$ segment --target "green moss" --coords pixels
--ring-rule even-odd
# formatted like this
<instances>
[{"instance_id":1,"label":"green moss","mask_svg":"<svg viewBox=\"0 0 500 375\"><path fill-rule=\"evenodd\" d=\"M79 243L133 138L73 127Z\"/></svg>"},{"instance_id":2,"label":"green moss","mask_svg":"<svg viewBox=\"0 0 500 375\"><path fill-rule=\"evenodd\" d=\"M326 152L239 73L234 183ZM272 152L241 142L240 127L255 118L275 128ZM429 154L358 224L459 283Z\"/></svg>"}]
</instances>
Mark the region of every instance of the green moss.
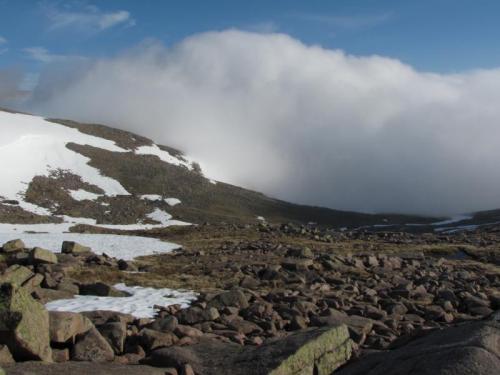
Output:
<instances>
[{"instance_id":1,"label":"green moss","mask_svg":"<svg viewBox=\"0 0 500 375\"><path fill-rule=\"evenodd\" d=\"M269 375L280 375L301 374L306 369L310 369L311 365L315 367L318 375L329 375L338 367L349 359L351 354L352 349L347 326L343 325L332 328L313 340L300 347L300 349L280 364L279 367L270 372Z\"/></svg>"}]
</instances>

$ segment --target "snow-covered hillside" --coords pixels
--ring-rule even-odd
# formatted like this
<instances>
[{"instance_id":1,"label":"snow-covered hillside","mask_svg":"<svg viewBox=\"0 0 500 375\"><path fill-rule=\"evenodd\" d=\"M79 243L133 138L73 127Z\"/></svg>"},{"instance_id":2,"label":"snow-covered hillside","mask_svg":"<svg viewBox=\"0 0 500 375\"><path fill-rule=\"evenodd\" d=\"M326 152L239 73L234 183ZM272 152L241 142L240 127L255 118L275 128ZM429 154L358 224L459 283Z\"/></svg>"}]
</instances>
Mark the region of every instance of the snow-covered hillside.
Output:
<instances>
[{"instance_id":1,"label":"snow-covered hillside","mask_svg":"<svg viewBox=\"0 0 500 375\"><path fill-rule=\"evenodd\" d=\"M0 182L0 202L8 202L28 212L38 215L51 216L54 211L49 207L43 207L26 201L25 194L29 185L36 176L48 176L55 171L62 171L80 177L82 182L101 190L101 195L83 188L75 190L66 189L67 193L76 201L96 201L102 197L130 196L130 194L119 181L103 174L100 170L89 165L89 158L66 147L69 143L96 148L117 153L132 153L138 155L152 155L167 163L184 167L191 170L194 166L186 159L177 157L153 144L129 149L121 147L111 140L83 133L76 129L48 121L41 117L23 114L0 111L0 168L2 175ZM1 231L39 231L60 232L67 231L71 225L84 224L96 225L96 218L75 218L59 215L65 222L57 224L31 224L1 225ZM143 218L152 220L155 224L138 222L134 224L122 225L101 225L108 228L121 229L146 229L184 223L171 220L171 215L160 208L152 208ZM173 197L165 197L165 202L177 204L181 201ZM102 206L110 204L101 201Z\"/></svg>"}]
</instances>

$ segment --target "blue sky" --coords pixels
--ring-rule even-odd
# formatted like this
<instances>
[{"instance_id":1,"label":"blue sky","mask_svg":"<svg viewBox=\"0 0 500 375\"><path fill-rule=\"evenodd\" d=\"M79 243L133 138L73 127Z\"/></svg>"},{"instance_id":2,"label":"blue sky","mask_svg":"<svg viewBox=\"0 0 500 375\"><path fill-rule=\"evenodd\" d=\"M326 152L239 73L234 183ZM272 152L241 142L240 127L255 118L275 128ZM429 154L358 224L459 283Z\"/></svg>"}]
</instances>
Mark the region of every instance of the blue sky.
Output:
<instances>
[{"instance_id":1,"label":"blue sky","mask_svg":"<svg viewBox=\"0 0 500 375\"><path fill-rule=\"evenodd\" d=\"M333 1L261 0L245 1L215 0L209 1L101 0L85 1L23 0L0 0L0 68L16 66L35 72L55 56L70 55L91 57L112 55L135 45L148 38L159 40L168 45L174 44L187 36L205 31L232 28L265 32L279 32L288 34L308 44L319 44L328 48L339 48L356 55L376 54L397 58L419 70L441 72L459 72L479 68L500 67L500 49L498 43L500 35L500 2L492 0L475 1L469 0L425 0L415 1L393 0L337 0Z\"/></svg>"}]
</instances>

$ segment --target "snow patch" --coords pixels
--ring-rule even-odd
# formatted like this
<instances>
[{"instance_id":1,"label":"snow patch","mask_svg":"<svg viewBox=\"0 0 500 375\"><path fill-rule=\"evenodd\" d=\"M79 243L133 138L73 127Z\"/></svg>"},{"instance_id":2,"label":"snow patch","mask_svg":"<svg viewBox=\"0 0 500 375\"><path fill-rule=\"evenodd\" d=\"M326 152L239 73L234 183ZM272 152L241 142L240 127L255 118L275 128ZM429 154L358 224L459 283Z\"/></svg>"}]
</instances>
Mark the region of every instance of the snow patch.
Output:
<instances>
[{"instance_id":1,"label":"snow patch","mask_svg":"<svg viewBox=\"0 0 500 375\"><path fill-rule=\"evenodd\" d=\"M166 198L165 201L167 204L173 207L174 206L181 203L181 200L180 200L176 198Z\"/></svg>"},{"instance_id":2,"label":"snow patch","mask_svg":"<svg viewBox=\"0 0 500 375\"><path fill-rule=\"evenodd\" d=\"M449 219L443 221L437 222L432 223L431 225L436 226L446 225L455 223L466 220L469 220L473 218L473 216L466 214L461 214L453 216Z\"/></svg>"},{"instance_id":3,"label":"snow patch","mask_svg":"<svg viewBox=\"0 0 500 375\"><path fill-rule=\"evenodd\" d=\"M141 155L152 155L156 156L161 160L167 163L179 166L184 166L190 170L194 170L191 162L183 160L172 155L168 152L161 149L156 145L151 146L144 146L138 147L135 151L136 154Z\"/></svg>"},{"instance_id":4,"label":"snow patch","mask_svg":"<svg viewBox=\"0 0 500 375\"><path fill-rule=\"evenodd\" d=\"M78 190L68 190L68 191L73 199L78 201L89 200L95 200L102 196L102 195L86 191L87 190L80 189Z\"/></svg>"},{"instance_id":5,"label":"snow patch","mask_svg":"<svg viewBox=\"0 0 500 375\"><path fill-rule=\"evenodd\" d=\"M63 311L78 312L102 310L114 311L133 315L138 318L153 318L155 315L154 305L165 306L179 304L184 308L189 306L196 298L197 294L191 291L179 291L165 288L163 289L147 288L138 286L129 287L124 284L117 284L114 288L133 294L129 297L116 297L76 296L72 299L59 300L47 303L46 308L50 311Z\"/></svg>"},{"instance_id":6,"label":"snow patch","mask_svg":"<svg viewBox=\"0 0 500 375\"><path fill-rule=\"evenodd\" d=\"M140 198L144 200L155 201L160 201L162 200L162 196L160 195L153 194L150 194L146 195L141 195Z\"/></svg>"},{"instance_id":7,"label":"snow patch","mask_svg":"<svg viewBox=\"0 0 500 375\"><path fill-rule=\"evenodd\" d=\"M182 248L178 244L166 242L157 239L145 237L123 235L101 234L60 233L59 233L0 233L0 243L2 244L13 239L20 238L28 248L38 246L56 253L61 252L61 246L64 241L73 241L89 247L97 254L105 254L119 259L130 260L140 256L146 256L171 252L175 249Z\"/></svg>"},{"instance_id":8,"label":"snow patch","mask_svg":"<svg viewBox=\"0 0 500 375\"><path fill-rule=\"evenodd\" d=\"M156 208L154 211L146 215L147 217L164 225L168 225L169 222L172 217L171 215L164 211L160 209Z\"/></svg>"}]
</instances>

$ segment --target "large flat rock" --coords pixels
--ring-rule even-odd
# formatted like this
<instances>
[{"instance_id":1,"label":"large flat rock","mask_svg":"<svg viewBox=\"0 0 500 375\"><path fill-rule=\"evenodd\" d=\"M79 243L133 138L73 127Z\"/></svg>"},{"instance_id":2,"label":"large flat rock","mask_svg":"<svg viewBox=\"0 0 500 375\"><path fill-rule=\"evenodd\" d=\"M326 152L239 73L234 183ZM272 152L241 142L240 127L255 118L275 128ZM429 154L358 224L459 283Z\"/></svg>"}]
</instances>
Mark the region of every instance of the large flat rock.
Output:
<instances>
[{"instance_id":1,"label":"large flat rock","mask_svg":"<svg viewBox=\"0 0 500 375\"><path fill-rule=\"evenodd\" d=\"M194 369L197 374L214 375L329 375L351 357L351 343L347 326L340 325L334 327L311 329L296 332L285 338L270 341L259 347L243 347L236 344L224 343L214 340L203 340L199 343L188 347L159 349L145 362L149 364L164 367L179 367L188 362Z\"/></svg>"},{"instance_id":2,"label":"large flat rock","mask_svg":"<svg viewBox=\"0 0 500 375\"><path fill-rule=\"evenodd\" d=\"M500 374L500 311L493 316L486 320L466 324L434 332L428 335L415 340L404 346L394 350L372 354L363 357L356 362L347 365L336 374L343 375L490 375Z\"/></svg>"},{"instance_id":3,"label":"large flat rock","mask_svg":"<svg viewBox=\"0 0 500 375\"><path fill-rule=\"evenodd\" d=\"M108 363L74 362L70 362L54 364L49 364L38 362L24 362L11 365L2 365L8 375L68 375L72 374L85 375L164 375L165 371L160 369L147 366L123 365Z\"/></svg>"}]
</instances>

